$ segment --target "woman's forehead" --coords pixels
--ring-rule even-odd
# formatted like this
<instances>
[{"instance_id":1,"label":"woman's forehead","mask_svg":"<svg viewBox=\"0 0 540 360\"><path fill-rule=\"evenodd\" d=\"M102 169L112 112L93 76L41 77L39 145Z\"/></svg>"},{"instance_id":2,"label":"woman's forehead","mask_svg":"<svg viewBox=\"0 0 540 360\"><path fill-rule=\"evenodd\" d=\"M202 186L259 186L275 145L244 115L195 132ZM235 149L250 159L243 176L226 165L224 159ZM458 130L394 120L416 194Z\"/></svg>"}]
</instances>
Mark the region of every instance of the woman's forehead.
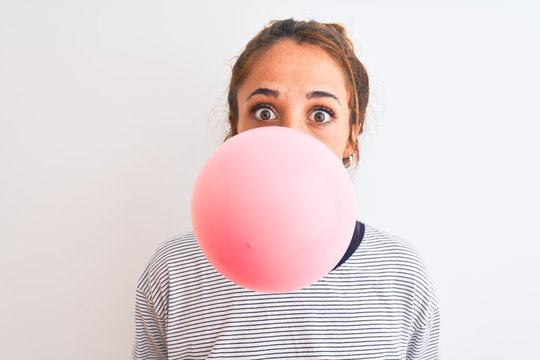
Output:
<instances>
[{"instance_id":1,"label":"woman's forehead","mask_svg":"<svg viewBox=\"0 0 540 360\"><path fill-rule=\"evenodd\" d=\"M239 90L239 95L248 96L253 91L259 88L272 89L282 93L294 91L306 94L315 91L326 91L341 96L347 93L345 81L342 70L336 61L322 49L316 46L308 44L298 44L292 41L280 41L260 54L251 65L248 75Z\"/></svg>"}]
</instances>

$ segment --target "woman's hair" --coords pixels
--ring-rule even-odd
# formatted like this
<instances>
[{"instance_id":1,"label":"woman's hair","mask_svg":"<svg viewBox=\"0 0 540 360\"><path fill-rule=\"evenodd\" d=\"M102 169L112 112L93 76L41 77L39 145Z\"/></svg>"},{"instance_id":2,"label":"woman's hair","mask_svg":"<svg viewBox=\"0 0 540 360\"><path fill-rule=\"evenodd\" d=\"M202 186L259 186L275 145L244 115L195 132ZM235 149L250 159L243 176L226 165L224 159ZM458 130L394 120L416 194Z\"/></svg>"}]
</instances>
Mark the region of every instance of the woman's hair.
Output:
<instances>
[{"instance_id":1,"label":"woman's hair","mask_svg":"<svg viewBox=\"0 0 540 360\"><path fill-rule=\"evenodd\" d=\"M260 54L281 40L291 40L299 44L308 44L317 46L327 52L339 65L346 79L346 86L349 93L350 125L350 133L348 141L353 145L355 162L359 157L358 140L355 136L355 127L359 134L363 133L365 117L369 94L369 82L367 73L364 67L355 55L353 45L347 36L344 27L338 24L328 23L321 23L314 21L299 21L292 19L285 20L273 20L249 42L233 66L228 96L230 130L225 139L227 139L237 134L238 109L237 94L239 88L248 75L252 65ZM343 159L345 166L351 165L348 159Z\"/></svg>"}]
</instances>

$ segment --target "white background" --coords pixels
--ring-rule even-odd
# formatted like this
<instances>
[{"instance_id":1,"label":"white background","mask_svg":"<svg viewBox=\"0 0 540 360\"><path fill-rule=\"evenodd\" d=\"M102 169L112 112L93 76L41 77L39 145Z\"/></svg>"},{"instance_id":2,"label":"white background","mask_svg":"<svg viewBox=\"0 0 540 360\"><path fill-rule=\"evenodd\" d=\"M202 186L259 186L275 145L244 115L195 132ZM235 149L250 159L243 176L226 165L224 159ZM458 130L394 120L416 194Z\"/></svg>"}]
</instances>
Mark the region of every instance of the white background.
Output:
<instances>
[{"instance_id":1,"label":"white background","mask_svg":"<svg viewBox=\"0 0 540 360\"><path fill-rule=\"evenodd\" d=\"M232 63L247 41L270 19L291 17L343 23L346 27L371 78L372 94L366 135L362 140L362 160L355 178L359 219L411 241L424 257L439 294L442 319L441 350L442 359L533 359L540 333L539 247L540 183L539 157L540 11L535 1L266 1L121 1L59 1L0 0L0 359L121 359L130 357L133 335L134 290L138 278L155 248L166 239L190 229L190 192L199 168L224 135L226 89Z\"/></svg>"}]
</instances>

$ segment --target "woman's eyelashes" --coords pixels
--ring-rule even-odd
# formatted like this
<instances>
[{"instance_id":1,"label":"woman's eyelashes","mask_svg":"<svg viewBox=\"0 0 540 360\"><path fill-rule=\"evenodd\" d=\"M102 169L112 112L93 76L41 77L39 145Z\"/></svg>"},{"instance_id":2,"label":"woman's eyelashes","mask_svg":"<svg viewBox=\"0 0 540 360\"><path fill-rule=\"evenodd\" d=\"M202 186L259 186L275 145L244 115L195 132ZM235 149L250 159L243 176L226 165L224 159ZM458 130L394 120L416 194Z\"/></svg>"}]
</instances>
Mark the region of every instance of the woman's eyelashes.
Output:
<instances>
[{"instance_id":1,"label":"woman's eyelashes","mask_svg":"<svg viewBox=\"0 0 540 360\"><path fill-rule=\"evenodd\" d=\"M250 113L253 118L258 121L266 121L275 120L277 117L276 113L273 109L270 104L262 103L258 103L260 104L256 104L250 108Z\"/></svg>"},{"instance_id":2,"label":"woman's eyelashes","mask_svg":"<svg viewBox=\"0 0 540 360\"><path fill-rule=\"evenodd\" d=\"M325 106L317 105L310 110L307 117L309 121L313 122L316 125L328 125L334 121L337 118L335 112L331 109ZM249 108L249 112L251 117L256 121L270 121L274 120L278 118L277 111L273 107L273 106L267 103L257 103Z\"/></svg>"},{"instance_id":3,"label":"woman's eyelashes","mask_svg":"<svg viewBox=\"0 0 540 360\"><path fill-rule=\"evenodd\" d=\"M336 119L335 112L331 109L326 107L320 106L316 106L311 112L308 118L319 125L327 125L334 121Z\"/></svg>"}]
</instances>

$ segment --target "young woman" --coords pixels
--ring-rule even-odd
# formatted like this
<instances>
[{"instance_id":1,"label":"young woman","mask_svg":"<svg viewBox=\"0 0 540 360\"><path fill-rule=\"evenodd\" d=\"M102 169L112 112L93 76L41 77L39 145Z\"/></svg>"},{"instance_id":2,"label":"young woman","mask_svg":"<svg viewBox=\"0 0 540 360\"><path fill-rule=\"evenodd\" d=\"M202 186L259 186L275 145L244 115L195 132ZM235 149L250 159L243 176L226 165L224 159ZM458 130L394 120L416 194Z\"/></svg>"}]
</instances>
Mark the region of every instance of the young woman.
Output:
<instances>
[{"instance_id":1,"label":"young woman","mask_svg":"<svg viewBox=\"0 0 540 360\"><path fill-rule=\"evenodd\" d=\"M166 242L157 250L140 279L137 289L135 359L438 359L439 314L437 302L431 283L420 258L407 243L358 221L346 254L331 272L314 284L295 292L275 294L258 293L240 287L222 277L208 262L199 248L192 232ZM249 42L233 67L228 99L230 131L227 138L251 128L270 125L288 126L307 133L326 143L347 168L357 162L359 155L357 137L362 133L369 90L367 73L354 53L353 46L340 25L288 20L272 22Z\"/></svg>"}]
</instances>

